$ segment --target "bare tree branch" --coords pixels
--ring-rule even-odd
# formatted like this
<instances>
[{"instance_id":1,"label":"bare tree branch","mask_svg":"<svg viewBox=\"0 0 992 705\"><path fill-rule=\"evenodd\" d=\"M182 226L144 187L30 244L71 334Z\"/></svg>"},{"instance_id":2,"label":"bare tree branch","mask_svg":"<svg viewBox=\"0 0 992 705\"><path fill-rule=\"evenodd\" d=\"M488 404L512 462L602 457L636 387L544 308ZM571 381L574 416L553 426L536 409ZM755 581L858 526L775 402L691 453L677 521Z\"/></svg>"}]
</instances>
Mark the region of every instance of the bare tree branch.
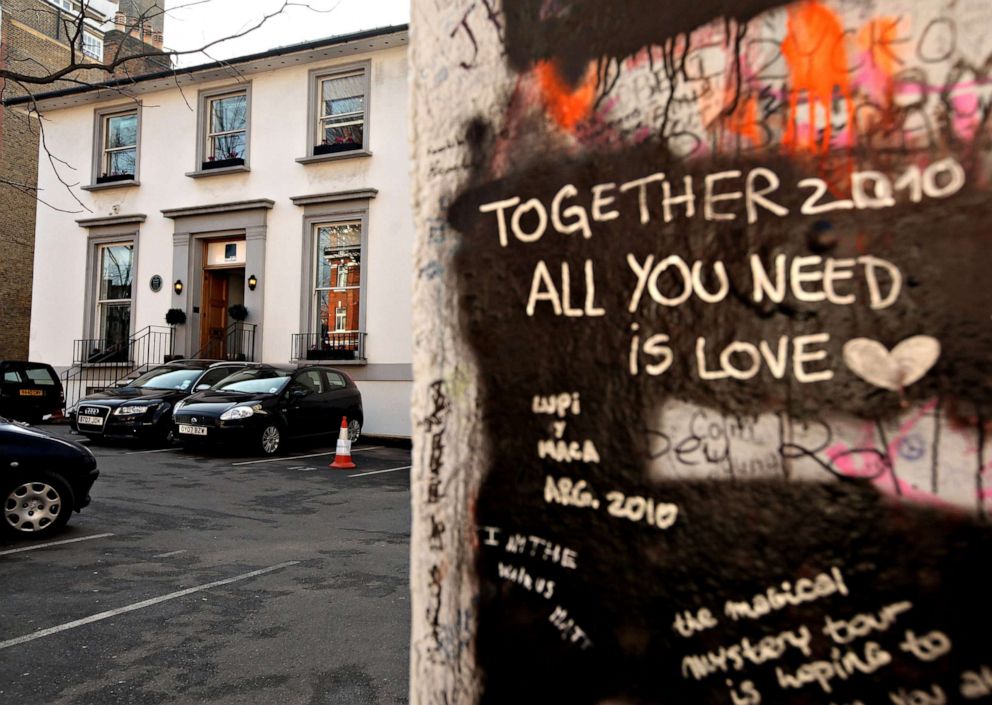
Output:
<instances>
[{"instance_id":1,"label":"bare tree branch","mask_svg":"<svg viewBox=\"0 0 992 705\"><path fill-rule=\"evenodd\" d=\"M23 104L21 112L26 115L32 131L37 130L43 163L45 159L58 182L68 192L79 208L74 210L56 206L42 198L37 188L16 178L0 178L0 187L10 188L29 195L54 210L69 213L93 212L78 195L79 177L75 167L52 152L46 140L45 129L46 120L38 103L40 95L65 86L98 87L138 104L139 100L129 89L147 70L147 61L161 62L163 73L171 70L173 81L190 111L195 109L183 88L180 76L193 67L176 67L177 58L200 55L231 72L241 82L246 76L236 64L211 56L212 50L226 43L248 36L291 8L298 8L321 14L335 12L338 2L328 9L316 8L305 0L282 0L277 7L242 27L194 48L178 50L164 49L146 41L149 29L166 17L173 18L189 9L209 4L215 0L187 0L167 9L156 3L135 16L120 12L111 20L122 40L98 60L86 53L84 41L87 32L99 32L99 25L107 16L92 9L92 0L77 0L80 11L69 13L60 8L42 3L20 9L41 26L53 27L57 39L66 45L68 58L57 66L49 66L37 57L19 54L4 43L5 55L0 62L0 99Z\"/></svg>"},{"instance_id":2,"label":"bare tree branch","mask_svg":"<svg viewBox=\"0 0 992 705\"><path fill-rule=\"evenodd\" d=\"M52 170L59 182L79 206L80 210L70 210L57 207L38 196L39 189L33 187L33 195L38 201L55 210L70 213L92 212L90 208L82 201L73 189L80 184L76 181L71 183L63 174L63 168L76 173L76 168L53 153L48 146L45 134L44 117L40 112L33 96L31 96L31 107L28 113L29 117L36 117L38 133L40 144ZM29 125L34 125L36 121L30 121Z\"/></svg>"},{"instance_id":3,"label":"bare tree branch","mask_svg":"<svg viewBox=\"0 0 992 705\"><path fill-rule=\"evenodd\" d=\"M89 0L83 0L83 10L74 21L69 61L63 66L40 75L35 75L0 67L0 80L13 80L25 85L49 85L65 78L74 72L82 70L99 71L112 75L118 68L129 63L151 58L161 59L167 57L173 62L181 56L203 54L210 49L228 42L248 35L256 31L291 7L305 8L314 12L327 12L312 7L309 3L284 0L278 9L263 15L258 21L237 32L208 42L196 48L183 50L148 50L122 56L119 48L109 61L90 61L78 56L76 47L80 42L85 24L85 9L89 8ZM140 19L146 20L154 17L208 2L211 0L196 0L166 11L141 13Z\"/></svg>"}]
</instances>

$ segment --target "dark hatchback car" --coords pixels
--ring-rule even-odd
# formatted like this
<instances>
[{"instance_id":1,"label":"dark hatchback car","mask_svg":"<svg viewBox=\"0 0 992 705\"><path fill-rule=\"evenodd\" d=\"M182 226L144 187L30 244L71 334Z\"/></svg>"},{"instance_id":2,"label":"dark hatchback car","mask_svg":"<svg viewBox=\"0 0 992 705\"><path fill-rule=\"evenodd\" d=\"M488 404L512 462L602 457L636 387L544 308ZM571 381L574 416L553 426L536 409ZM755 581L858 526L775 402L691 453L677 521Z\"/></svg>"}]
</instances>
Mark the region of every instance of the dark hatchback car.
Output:
<instances>
[{"instance_id":1,"label":"dark hatchback car","mask_svg":"<svg viewBox=\"0 0 992 705\"><path fill-rule=\"evenodd\" d=\"M208 389L223 379L245 367L245 363L204 360L184 360L173 362L154 368L121 386L109 388L87 396L78 402L68 415L74 430L93 439L115 438L163 441L168 439L172 431L172 412L174 404L197 391Z\"/></svg>"},{"instance_id":2,"label":"dark hatchback car","mask_svg":"<svg viewBox=\"0 0 992 705\"><path fill-rule=\"evenodd\" d=\"M344 373L336 369L317 366L294 367L271 365L251 365L208 391L197 393L176 406L173 416L175 438L181 441L240 444L249 443L262 454L271 455L279 451L287 438L297 438L339 433L342 417L347 417L350 437L357 441L363 422L363 412L361 394L354 382Z\"/></svg>"},{"instance_id":3,"label":"dark hatchback car","mask_svg":"<svg viewBox=\"0 0 992 705\"><path fill-rule=\"evenodd\" d=\"M0 533L10 536L43 538L52 534L65 525L73 511L79 511L90 503L89 491L99 474L96 460L91 452L80 444L60 438L43 430L0 418L0 506L3 512L0 522Z\"/></svg>"},{"instance_id":4,"label":"dark hatchback car","mask_svg":"<svg viewBox=\"0 0 992 705\"><path fill-rule=\"evenodd\" d=\"M0 416L30 423L37 423L47 417L60 415L64 402L64 395L62 383L52 367L44 363L25 361L0 361Z\"/></svg>"}]
</instances>

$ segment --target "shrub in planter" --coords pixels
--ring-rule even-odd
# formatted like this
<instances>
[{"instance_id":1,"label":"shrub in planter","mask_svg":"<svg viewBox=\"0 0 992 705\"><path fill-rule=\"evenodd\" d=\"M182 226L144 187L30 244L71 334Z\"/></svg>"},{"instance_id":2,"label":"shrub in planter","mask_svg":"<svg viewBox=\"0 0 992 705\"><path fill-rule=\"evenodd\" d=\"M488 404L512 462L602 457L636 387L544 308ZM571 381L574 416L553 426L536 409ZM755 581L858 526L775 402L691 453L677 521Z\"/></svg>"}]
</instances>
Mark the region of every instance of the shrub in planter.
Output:
<instances>
[{"instance_id":1,"label":"shrub in planter","mask_svg":"<svg viewBox=\"0 0 992 705\"><path fill-rule=\"evenodd\" d=\"M186 323L187 316L184 310L177 308L171 308L166 312L165 319L168 325L181 325Z\"/></svg>"},{"instance_id":2,"label":"shrub in planter","mask_svg":"<svg viewBox=\"0 0 992 705\"><path fill-rule=\"evenodd\" d=\"M234 304L228 308L228 313L231 318L236 321L244 321L248 316L248 310L243 304Z\"/></svg>"}]
</instances>

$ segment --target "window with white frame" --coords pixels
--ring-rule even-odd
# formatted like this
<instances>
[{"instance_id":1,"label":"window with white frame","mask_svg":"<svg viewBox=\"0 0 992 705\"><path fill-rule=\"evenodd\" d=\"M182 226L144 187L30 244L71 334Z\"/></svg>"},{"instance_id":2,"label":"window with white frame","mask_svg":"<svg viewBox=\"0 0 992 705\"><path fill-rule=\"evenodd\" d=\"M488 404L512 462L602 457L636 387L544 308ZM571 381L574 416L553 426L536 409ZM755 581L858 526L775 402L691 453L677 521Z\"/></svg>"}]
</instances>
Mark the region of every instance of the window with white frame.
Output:
<instances>
[{"instance_id":1,"label":"window with white frame","mask_svg":"<svg viewBox=\"0 0 992 705\"><path fill-rule=\"evenodd\" d=\"M313 330L317 335L317 341L321 346L340 347L344 345L357 345L360 330L361 258L362 223L358 221L314 225L314 244L315 278L312 311Z\"/></svg>"},{"instance_id":2,"label":"window with white frame","mask_svg":"<svg viewBox=\"0 0 992 705\"><path fill-rule=\"evenodd\" d=\"M318 71L312 74L310 121L312 133L310 139L310 156L366 151L368 143L367 127L368 119L368 80L369 66L364 65Z\"/></svg>"},{"instance_id":3,"label":"window with white frame","mask_svg":"<svg viewBox=\"0 0 992 705\"><path fill-rule=\"evenodd\" d=\"M235 90L212 91L201 95L201 121L202 127L200 163L203 170L210 169L243 166L247 164L249 139L249 115L250 105L249 92L247 87Z\"/></svg>"},{"instance_id":4,"label":"window with white frame","mask_svg":"<svg viewBox=\"0 0 992 705\"><path fill-rule=\"evenodd\" d=\"M126 344L130 335L132 300L132 286L134 270L134 242L104 243L98 246L96 262L97 270L95 300L96 304L95 319L95 334L94 352L112 356L123 351L126 356Z\"/></svg>"},{"instance_id":5,"label":"window with white frame","mask_svg":"<svg viewBox=\"0 0 992 705\"><path fill-rule=\"evenodd\" d=\"M81 45L82 52L88 57L98 61L103 61L104 43L102 37L84 30L82 34Z\"/></svg>"},{"instance_id":6,"label":"window with white frame","mask_svg":"<svg viewBox=\"0 0 992 705\"><path fill-rule=\"evenodd\" d=\"M136 108L113 112L99 113L99 162L96 181L100 183L134 179L136 174L139 125L138 110Z\"/></svg>"},{"instance_id":7,"label":"window with white frame","mask_svg":"<svg viewBox=\"0 0 992 705\"><path fill-rule=\"evenodd\" d=\"M73 2L70 0L47 0L52 4L67 12L75 12L75 8Z\"/></svg>"}]
</instances>

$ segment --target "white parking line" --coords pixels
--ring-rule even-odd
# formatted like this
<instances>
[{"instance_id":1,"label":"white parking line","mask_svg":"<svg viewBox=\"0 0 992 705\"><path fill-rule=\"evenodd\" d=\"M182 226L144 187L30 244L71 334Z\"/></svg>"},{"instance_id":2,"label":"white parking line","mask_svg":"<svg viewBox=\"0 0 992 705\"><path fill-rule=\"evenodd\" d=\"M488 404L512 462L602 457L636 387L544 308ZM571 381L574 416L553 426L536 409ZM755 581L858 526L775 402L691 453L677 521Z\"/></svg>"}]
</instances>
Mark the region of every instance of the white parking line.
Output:
<instances>
[{"instance_id":1,"label":"white parking line","mask_svg":"<svg viewBox=\"0 0 992 705\"><path fill-rule=\"evenodd\" d=\"M290 561L229 578L182 590L115 609L102 612L77 620L12 639L0 642L0 650L4 649L75 628L106 619L125 613L141 609L174 599L205 590L273 572L299 563L299 561Z\"/></svg>"},{"instance_id":2,"label":"white parking line","mask_svg":"<svg viewBox=\"0 0 992 705\"><path fill-rule=\"evenodd\" d=\"M67 544L101 538L113 536L113 533L99 534L76 538L39 544L13 549L9 549L4 551L0 551L0 556L39 549L57 545Z\"/></svg>"},{"instance_id":3,"label":"white parking line","mask_svg":"<svg viewBox=\"0 0 992 705\"><path fill-rule=\"evenodd\" d=\"M358 477L378 474L402 470L409 469L413 466L404 466L395 468L380 470L368 472L349 475L348 477Z\"/></svg>"},{"instance_id":4,"label":"white parking line","mask_svg":"<svg viewBox=\"0 0 992 705\"><path fill-rule=\"evenodd\" d=\"M181 450L181 448L165 448L161 449L157 449L125 452L123 455L141 454L159 453L168 452L177 452Z\"/></svg>"},{"instance_id":5,"label":"white parking line","mask_svg":"<svg viewBox=\"0 0 992 705\"><path fill-rule=\"evenodd\" d=\"M336 451L326 451L328 452L317 453L305 455L291 456L279 458L269 458L265 459L232 463L232 466L240 466L264 463L292 461L292 460L324 456L335 455ZM372 447L353 448L352 453L383 448L385 446L370 446Z\"/></svg>"},{"instance_id":6,"label":"white parking line","mask_svg":"<svg viewBox=\"0 0 992 705\"><path fill-rule=\"evenodd\" d=\"M170 552L154 555L153 558L163 558L181 554L187 552L184 548L183 550L178 550Z\"/></svg>"}]
</instances>

